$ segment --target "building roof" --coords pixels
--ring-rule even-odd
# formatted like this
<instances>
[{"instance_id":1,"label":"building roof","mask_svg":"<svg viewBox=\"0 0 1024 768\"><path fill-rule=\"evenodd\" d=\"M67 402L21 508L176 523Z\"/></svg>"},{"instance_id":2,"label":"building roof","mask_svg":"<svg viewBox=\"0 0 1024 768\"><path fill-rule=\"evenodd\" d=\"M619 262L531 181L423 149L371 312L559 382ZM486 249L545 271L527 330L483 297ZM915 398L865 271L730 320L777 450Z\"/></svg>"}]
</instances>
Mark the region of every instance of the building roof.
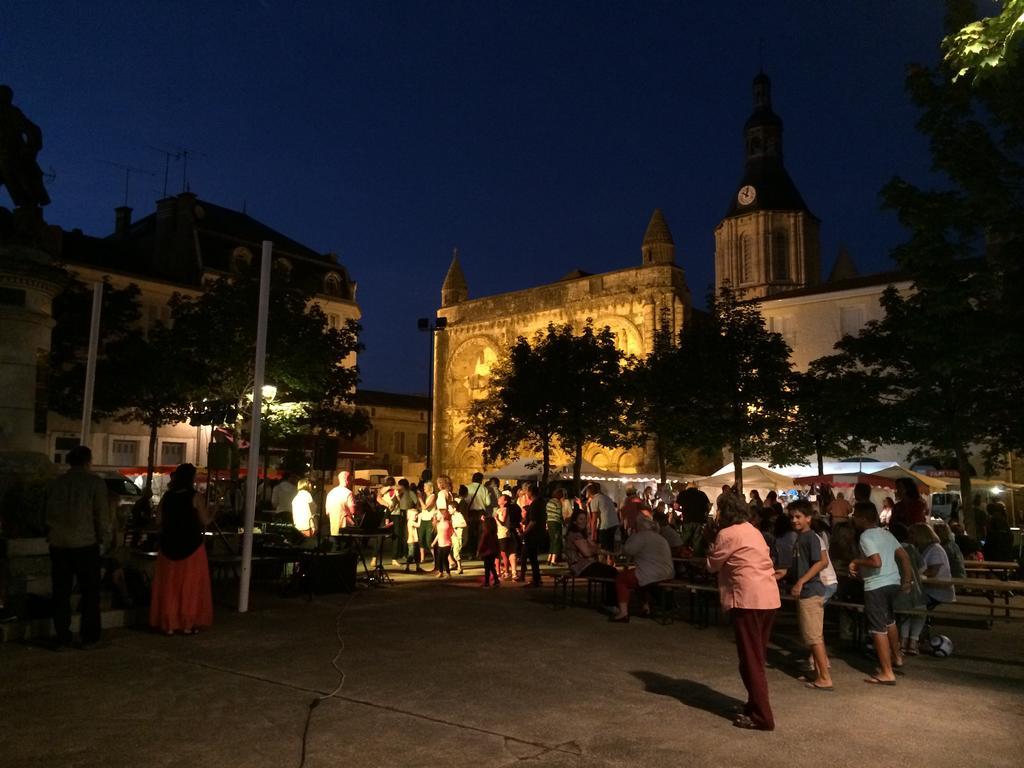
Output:
<instances>
[{"instance_id":1,"label":"building roof","mask_svg":"<svg viewBox=\"0 0 1024 768\"><path fill-rule=\"evenodd\" d=\"M840 246L837 259L829 275L828 282L832 283L854 278L859 276L859 271L845 246Z\"/></svg>"},{"instance_id":2,"label":"building roof","mask_svg":"<svg viewBox=\"0 0 1024 768\"><path fill-rule=\"evenodd\" d=\"M315 293L334 295L341 300L355 301L355 285L334 254L321 254L244 213L202 200L189 192L158 201L156 211L105 237L92 237L77 230L63 233L60 255L62 261L127 275L164 281L199 288L204 275L211 271L229 273L236 272L235 253L241 247L248 251L254 264L258 262L263 240L272 240L274 259L287 259L293 280L299 280ZM334 272L336 277L328 286L325 276Z\"/></svg>"},{"instance_id":3,"label":"building roof","mask_svg":"<svg viewBox=\"0 0 1024 768\"><path fill-rule=\"evenodd\" d=\"M859 276L829 282L797 289L772 294L768 296L751 300L756 302L782 300L792 298L827 294L841 291L878 286L884 286L909 281L910 277L902 271L890 271Z\"/></svg>"},{"instance_id":4,"label":"building roof","mask_svg":"<svg viewBox=\"0 0 1024 768\"><path fill-rule=\"evenodd\" d=\"M373 390L359 389L355 394L354 399L355 405L401 408L413 410L430 410L430 399L426 396L420 395L386 392Z\"/></svg>"},{"instance_id":5,"label":"building roof","mask_svg":"<svg viewBox=\"0 0 1024 768\"><path fill-rule=\"evenodd\" d=\"M652 215L646 230L643 241L643 245L652 244L674 244L673 238L666 220L660 208L656 208Z\"/></svg>"}]
</instances>

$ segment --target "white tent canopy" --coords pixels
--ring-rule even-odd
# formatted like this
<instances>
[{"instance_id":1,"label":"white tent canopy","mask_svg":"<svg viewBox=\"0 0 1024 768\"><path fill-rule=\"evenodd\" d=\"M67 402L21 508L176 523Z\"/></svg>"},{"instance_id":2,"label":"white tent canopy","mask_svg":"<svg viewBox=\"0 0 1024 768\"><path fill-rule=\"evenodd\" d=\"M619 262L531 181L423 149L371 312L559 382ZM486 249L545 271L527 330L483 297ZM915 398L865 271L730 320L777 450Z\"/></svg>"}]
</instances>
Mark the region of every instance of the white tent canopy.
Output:
<instances>
[{"instance_id":1,"label":"white tent canopy","mask_svg":"<svg viewBox=\"0 0 1024 768\"><path fill-rule=\"evenodd\" d=\"M487 477L515 480L539 477L542 473L543 469L542 459L538 457L523 457L497 470L485 473ZM550 478L569 476L571 479L573 471L573 464L558 464L552 463L550 470ZM601 474L602 470L584 459L581 468L581 475Z\"/></svg>"}]
</instances>

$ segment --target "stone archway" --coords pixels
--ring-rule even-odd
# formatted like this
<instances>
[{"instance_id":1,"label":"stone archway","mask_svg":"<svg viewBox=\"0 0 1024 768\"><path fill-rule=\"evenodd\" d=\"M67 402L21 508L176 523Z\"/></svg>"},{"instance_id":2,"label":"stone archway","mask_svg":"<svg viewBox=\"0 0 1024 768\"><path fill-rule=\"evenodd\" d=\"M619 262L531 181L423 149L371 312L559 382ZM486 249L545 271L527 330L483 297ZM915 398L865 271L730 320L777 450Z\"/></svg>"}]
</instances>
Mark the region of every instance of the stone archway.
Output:
<instances>
[{"instance_id":1,"label":"stone archway","mask_svg":"<svg viewBox=\"0 0 1024 768\"><path fill-rule=\"evenodd\" d=\"M618 348L628 355L642 355L644 351L643 336L635 324L627 318L616 315L606 315L595 319L594 324L595 330L608 326L615 337Z\"/></svg>"},{"instance_id":2,"label":"stone archway","mask_svg":"<svg viewBox=\"0 0 1024 768\"><path fill-rule=\"evenodd\" d=\"M450 356L445 368L445 406L460 409L468 409L473 402L486 396L489 385L491 368L499 360L499 344L491 338L484 336L475 336L461 343Z\"/></svg>"}]
</instances>

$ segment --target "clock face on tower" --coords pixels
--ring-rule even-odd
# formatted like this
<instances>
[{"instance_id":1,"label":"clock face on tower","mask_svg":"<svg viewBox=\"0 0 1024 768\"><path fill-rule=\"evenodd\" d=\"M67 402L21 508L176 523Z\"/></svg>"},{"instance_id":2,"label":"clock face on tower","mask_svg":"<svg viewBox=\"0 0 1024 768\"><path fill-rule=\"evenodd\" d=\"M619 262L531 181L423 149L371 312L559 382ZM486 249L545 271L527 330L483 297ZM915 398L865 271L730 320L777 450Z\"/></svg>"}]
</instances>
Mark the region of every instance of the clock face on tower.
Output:
<instances>
[{"instance_id":1,"label":"clock face on tower","mask_svg":"<svg viewBox=\"0 0 1024 768\"><path fill-rule=\"evenodd\" d=\"M745 185L738 190L737 199L739 204L744 206L752 204L756 198L756 191L754 187L750 185Z\"/></svg>"}]
</instances>

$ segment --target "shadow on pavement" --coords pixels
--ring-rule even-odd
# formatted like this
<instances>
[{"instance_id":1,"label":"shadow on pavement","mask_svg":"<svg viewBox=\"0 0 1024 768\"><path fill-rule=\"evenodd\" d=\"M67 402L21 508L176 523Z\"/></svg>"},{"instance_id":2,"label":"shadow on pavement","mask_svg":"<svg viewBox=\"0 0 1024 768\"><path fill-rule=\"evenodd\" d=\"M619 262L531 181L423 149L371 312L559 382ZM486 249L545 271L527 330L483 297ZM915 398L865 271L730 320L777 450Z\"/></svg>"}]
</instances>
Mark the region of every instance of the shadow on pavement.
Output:
<instances>
[{"instance_id":1,"label":"shadow on pavement","mask_svg":"<svg viewBox=\"0 0 1024 768\"><path fill-rule=\"evenodd\" d=\"M673 678L655 672L634 670L629 673L644 683L646 692L678 699L684 705L703 710L729 720L735 719L735 709L743 707L744 702L736 698L713 689L704 684L683 678Z\"/></svg>"}]
</instances>

